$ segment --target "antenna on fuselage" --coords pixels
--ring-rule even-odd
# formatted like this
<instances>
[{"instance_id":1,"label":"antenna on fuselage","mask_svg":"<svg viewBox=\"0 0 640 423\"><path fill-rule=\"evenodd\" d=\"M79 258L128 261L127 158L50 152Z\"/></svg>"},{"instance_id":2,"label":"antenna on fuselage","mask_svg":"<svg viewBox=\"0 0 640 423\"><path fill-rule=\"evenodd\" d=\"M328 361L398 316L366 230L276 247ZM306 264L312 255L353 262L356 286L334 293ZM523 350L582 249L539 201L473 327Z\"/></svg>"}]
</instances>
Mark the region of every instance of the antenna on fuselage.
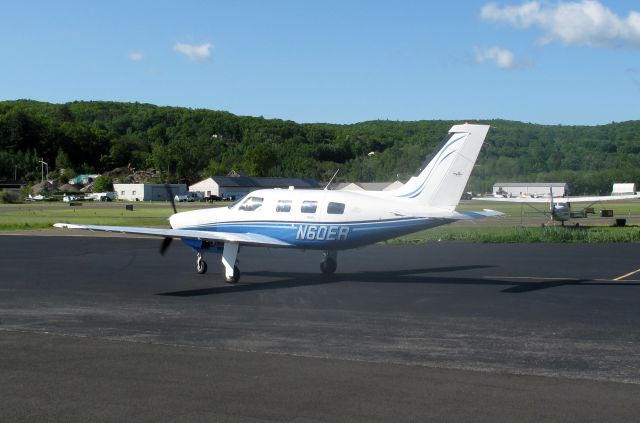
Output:
<instances>
[{"instance_id":1,"label":"antenna on fuselage","mask_svg":"<svg viewBox=\"0 0 640 423\"><path fill-rule=\"evenodd\" d=\"M337 169L335 173L334 173L332 177L325 187L324 190L328 190L328 188L331 184L339 172L340 169Z\"/></svg>"}]
</instances>

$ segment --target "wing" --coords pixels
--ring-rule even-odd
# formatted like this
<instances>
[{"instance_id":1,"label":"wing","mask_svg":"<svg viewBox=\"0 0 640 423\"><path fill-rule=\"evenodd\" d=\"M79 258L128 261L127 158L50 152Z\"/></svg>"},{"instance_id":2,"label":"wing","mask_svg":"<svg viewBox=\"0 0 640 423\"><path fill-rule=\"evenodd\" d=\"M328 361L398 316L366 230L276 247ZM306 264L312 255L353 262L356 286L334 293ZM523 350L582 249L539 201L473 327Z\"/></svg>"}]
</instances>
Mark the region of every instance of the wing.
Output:
<instances>
[{"instance_id":1,"label":"wing","mask_svg":"<svg viewBox=\"0 0 640 423\"><path fill-rule=\"evenodd\" d=\"M471 199L473 200L493 202L519 203L549 203L551 198L542 198L514 197L510 198L500 197L475 197Z\"/></svg>"},{"instance_id":2,"label":"wing","mask_svg":"<svg viewBox=\"0 0 640 423\"><path fill-rule=\"evenodd\" d=\"M610 201L634 199L640 199L640 195L621 195L617 196L587 196L565 197L553 197L554 203L564 203L568 202L575 203L595 203L605 201ZM493 197L475 197L471 199L473 200L495 202L520 203L550 203L551 199L550 197L539 197L535 198L519 197L509 198L499 197L495 198Z\"/></svg>"},{"instance_id":3,"label":"wing","mask_svg":"<svg viewBox=\"0 0 640 423\"><path fill-rule=\"evenodd\" d=\"M234 233L209 231L178 229L169 229L138 227L111 226L84 225L61 223L57 223L52 226L57 228L74 229L79 229L93 231L99 231L154 236L166 238L173 238L202 240L218 242L232 242L246 245L267 246L275 246L282 247L291 246L291 244L285 242L268 236L252 233Z\"/></svg>"},{"instance_id":4,"label":"wing","mask_svg":"<svg viewBox=\"0 0 640 423\"><path fill-rule=\"evenodd\" d=\"M568 202L577 203L585 202L583 203L593 203L607 201L625 200L632 199L639 199L640 197L639 195L618 195L614 196L600 196L564 197L563 199Z\"/></svg>"}]
</instances>

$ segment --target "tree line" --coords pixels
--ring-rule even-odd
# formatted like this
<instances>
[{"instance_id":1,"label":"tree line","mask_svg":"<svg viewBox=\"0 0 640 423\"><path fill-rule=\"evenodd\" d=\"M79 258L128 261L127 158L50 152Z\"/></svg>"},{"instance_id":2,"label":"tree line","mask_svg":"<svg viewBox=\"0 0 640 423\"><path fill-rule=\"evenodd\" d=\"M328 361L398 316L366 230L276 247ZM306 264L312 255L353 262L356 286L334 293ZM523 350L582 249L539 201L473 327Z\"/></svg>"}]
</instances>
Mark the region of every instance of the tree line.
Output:
<instances>
[{"instance_id":1,"label":"tree line","mask_svg":"<svg viewBox=\"0 0 640 423\"><path fill-rule=\"evenodd\" d=\"M290 121L233 115L229 112L173 107L161 107L148 104L108 102L77 102L54 104L25 100L0 102L0 179L40 180L40 159L50 164L50 173L64 169L63 179L80 173L98 173L124 166L140 169L154 168L157 172L156 182L194 182L205 176L226 174L233 170L253 176L311 177L325 182L339 168L338 181L387 181L408 179L437 145L454 121L371 121L348 125L324 124L300 124ZM476 192L488 191L495 182L569 182L573 194L607 193L614 182L635 182L640 180L640 171L637 165L640 157L640 120L596 126L541 125L503 120L476 121L493 125L467 188Z\"/></svg>"}]
</instances>

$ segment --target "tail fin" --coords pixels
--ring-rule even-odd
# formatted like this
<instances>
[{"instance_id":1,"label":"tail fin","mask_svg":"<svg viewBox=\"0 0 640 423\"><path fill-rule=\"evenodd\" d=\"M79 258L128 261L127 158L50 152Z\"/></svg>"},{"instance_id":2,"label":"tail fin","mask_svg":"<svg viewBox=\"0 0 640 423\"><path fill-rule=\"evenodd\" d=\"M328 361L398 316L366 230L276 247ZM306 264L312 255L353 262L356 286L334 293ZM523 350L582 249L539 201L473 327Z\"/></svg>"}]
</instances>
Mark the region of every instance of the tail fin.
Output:
<instances>
[{"instance_id":1,"label":"tail fin","mask_svg":"<svg viewBox=\"0 0 640 423\"><path fill-rule=\"evenodd\" d=\"M418 203L429 206L449 209L453 210L458 204L480 150L489 130L489 125L462 124L453 126L444 140L442 148L434 154L433 158L417 177L411 178L404 186L393 193L394 196L413 199Z\"/></svg>"}]
</instances>

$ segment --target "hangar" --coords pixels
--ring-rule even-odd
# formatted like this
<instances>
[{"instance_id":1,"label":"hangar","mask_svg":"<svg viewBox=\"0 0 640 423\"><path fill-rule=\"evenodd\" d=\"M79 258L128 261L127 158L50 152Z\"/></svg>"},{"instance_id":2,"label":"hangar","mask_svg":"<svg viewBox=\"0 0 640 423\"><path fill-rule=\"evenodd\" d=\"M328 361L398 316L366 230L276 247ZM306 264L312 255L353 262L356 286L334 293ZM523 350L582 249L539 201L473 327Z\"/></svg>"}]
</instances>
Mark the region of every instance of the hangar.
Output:
<instances>
[{"instance_id":1,"label":"hangar","mask_svg":"<svg viewBox=\"0 0 640 423\"><path fill-rule=\"evenodd\" d=\"M316 180L309 178L289 178L267 177L227 176L212 176L189 186L189 191L198 193L204 197L211 197L211 196L240 198L252 191L259 189L282 188L284 189L292 186L297 189L317 189L321 188L319 184Z\"/></svg>"},{"instance_id":2,"label":"hangar","mask_svg":"<svg viewBox=\"0 0 640 423\"><path fill-rule=\"evenodd\" d=\"M348 182L338 183L330 189L338 190L353 191L387 191L395 189L403 186L403 183L399 181L393 182Z\"/></svg>"},{"instance_id":3,"label":"hangar","mask_svg":"<svg viewBox=\"0 0 640 423\"><path fill-rule=\"evenodd\" d=\"M493 193L494 197L534 197L549 196L550 190L551 189L554 196L560 197L569 195L568 184L561 182L545 182L523 183L498 182L493 185Z\"/></svg>"},{"instance_id":4,"label":"hangar","mask_svg":"<svg viewBox=\"0 0 640 423\"><path fill-rule=\"evenodd\" d=\"M614 183L613 186L611 195L630 195L628 194L635 195L637 192L635 183Z\"/></svg>"},{"instance_id":5,"label":"hangar","mask_svg":"<svg viewBox=\"0 0 640 423\"><path fill-rule=\"evenodd\" d=\"M172 197L176 195L187 193L187 184L122 184L114 183L113 186L117 196L117 199L128 201L168 201ZM169 188L169 192L167 192L167 187Z\"/></svg>"}]
</instances>

